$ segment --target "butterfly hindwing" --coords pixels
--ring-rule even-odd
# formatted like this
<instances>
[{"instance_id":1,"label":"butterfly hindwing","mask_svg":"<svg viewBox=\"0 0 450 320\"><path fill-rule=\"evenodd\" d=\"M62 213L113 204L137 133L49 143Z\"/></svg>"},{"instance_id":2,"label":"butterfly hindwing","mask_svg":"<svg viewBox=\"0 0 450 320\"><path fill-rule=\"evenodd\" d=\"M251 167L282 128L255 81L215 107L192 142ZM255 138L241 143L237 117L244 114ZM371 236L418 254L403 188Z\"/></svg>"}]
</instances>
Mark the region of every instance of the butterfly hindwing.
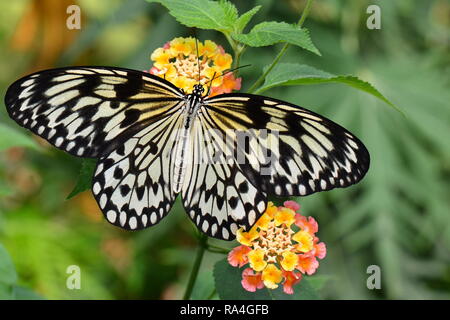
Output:
<instances>
[{"instance_id":1,"label":"butterfly hindwing","mask_svg":"<svg viewBox=\"0 0 450 320\"><path fill-rule=\"evenodd\" d=\"M152 226L157 223L169 213L177 195L172 189L173 169L173 158L170 154L174 147L177 129L181 124L179 111L176 107L165 117L153 123L130 138L122 145L108 155L100 159L97 165L93 181L93 193L106 218L110 223L129 230L136 230Z\"/></svg>"},{"instance_id":2,"label":"butterfly hindwing","mask_svg":"<svg viewBox=\"0 0 450 320\"><path fill-rule=\"evenodd\" d=\"M235 160L231 155L231 146L224 140L222 135L215 135L216 131L209 126L207 118L201 112L193 128L192 145L184 182L181 194L184 207L187 213L200 230L210 236L225 240L233 240L237 230L241 227L248 231L263 213L266 207L267 199L265 193L260 190L242 173Z\"/></svg>"},{"instance_id":3,"label":"butterfly hindwing","mask_svg":"<svg viewBox=\"0 0 450 320\"><path fill-rule=\"evenodd\" d=\"M130 137L148 123L152 122L180 101L183 97L181 91L168 82L155 76L138 71L120 68L90 67L71 67L47 70L27 76L17 81L10 86L6 94L5 101L9 115L22 126L47 140L55 146L76 156L97 158L110 152L122 144Z\"/></svg>"},{"instance_id":4,"label":"butterfly hindwing","mask_svg":"<svg viewBox=\"0 0 450 320\"><path fill-rule=\"evenodd\" d=\"M205 107L215 126L225 131L229 129L235 129L243 131L253 129L256 133L251 136L249 148L240 149L240 154L245 156L245 161L239 163L242 170L251 181L266 193L279 196L304 196L315 192L328 190L338 187L346 187L361 180L368 169L370 160L368 151L362 143L348 131L330 120L311 111L289 103L274 99L261 96L246 94L224 94L205 100ZM261 174L263 167L269 170Z\"/></svg>"}]
</instances>

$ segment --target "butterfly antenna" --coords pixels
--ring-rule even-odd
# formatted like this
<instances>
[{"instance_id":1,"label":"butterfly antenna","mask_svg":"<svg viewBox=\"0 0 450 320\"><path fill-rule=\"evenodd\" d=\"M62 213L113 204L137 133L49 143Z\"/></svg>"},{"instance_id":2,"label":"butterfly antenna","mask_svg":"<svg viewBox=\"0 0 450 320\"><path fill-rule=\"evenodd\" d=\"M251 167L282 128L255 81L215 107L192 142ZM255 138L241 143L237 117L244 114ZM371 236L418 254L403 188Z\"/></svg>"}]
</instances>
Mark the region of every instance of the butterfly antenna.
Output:
<instances>
[{"instance_id":1,"label":"butterfly antenna","mask_svg":"<svg viewBox=\"0 0 450 320\"><path fill-rule=\"evenodd\" d=\"M200 85L201 69L199 55L198 45L198 41L196 31L196 29L194 29L195 40L196 48L197 61L198 69L198 82Z\"/></svg>"},{"instance_id":2,"label":"butterfly antenna","mask_svg":"<svg viewBox=\"0 0 450 320\"><path fill-rule=\"evenodd\" d=\"M227 70L216 77L216 73L215 72L211 80L208 81L209 88L208 90L208 94L207 94L208 96L210 92L210 88L212 87L212 81L213 81L217 78L222 77L220 76L225 76L227 74L235 71L245 67L252 66L250 64L241 66L231 69Z\"/></svg>"},{"instance_id":3,"label":"butterfly antenna","mask_svg":"<svg viewBox=\"0 0 450 320\"><path fill-rule=\"evenodd\" d=\"M208 82L209 86L208 87L207 94L205 95L206 97L209 96L211 90L212 84L212 80L216 79L215 78L216 72L214 72L213 76L211 81Z\"/></svg>"}]
</instances>

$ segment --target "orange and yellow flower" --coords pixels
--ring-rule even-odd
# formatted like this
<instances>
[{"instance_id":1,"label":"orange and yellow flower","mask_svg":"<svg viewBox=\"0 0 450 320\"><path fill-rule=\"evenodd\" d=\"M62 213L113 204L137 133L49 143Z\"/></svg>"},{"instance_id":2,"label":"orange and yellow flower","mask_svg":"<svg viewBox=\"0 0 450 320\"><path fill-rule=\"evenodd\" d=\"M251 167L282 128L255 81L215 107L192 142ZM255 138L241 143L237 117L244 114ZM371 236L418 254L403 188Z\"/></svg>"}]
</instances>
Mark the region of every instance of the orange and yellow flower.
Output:
<instances>
[{"instance_id":1,"label":"orange and yellow flower","mask_svg":"<svg viewBox=\"0 0 450 320\"><path fill-rule=\"evenodd\" d=\"M318 259L323 259L326 255L326 247L323 242L319 242L319 238L314 234L318 232L318 225L315 219L311 217L306 217L297 212L301 207L293 201L286 201L282 207L276 207L270 201L265 212L251 229L247 233L241 229L237 231L237 240L242 245L233 249L228 256L228 260L231 265L237 267L250 266L243 270L241 283L244 289L253 292L264 287L275 290L281 283L285 293L290 294L294 292L293 286L301 281L303 274L311 275L315 273L319 265Z\"/></svg>"},{"instance_id":2,"label":"orange and yellow flower","mask_svg":"<svg viewBox=\"0 0 450 320\"><path fill-rule=\"evenodd\" d=\"M248 263L248 258L247 254L252 250L249 246L242 245L233 249L228 255L228 261L232 266L241 268L243 266Z\"/></svg>"},{"instance_id":3,"label":"orange and yellow flower","mask_svg":"<svg viewBox=\"0 0 450 320\"><path fill-rule=\"evenodd\" d=\"M179 37L167 42L164 46L154 50L150 57L153 62L153 66L149 72L154 75L164 78L183 90L187 93L191 93L194 85L199 83L211 91L209 96L232 92L241 88L241 78L236 79L232 73L226 73L231 68L233 60L231 55L225 52L223 48L212 41L207 40L203 43L199 41L197 49L195 38L183 38Z\"/></svg>"}]
</instances>

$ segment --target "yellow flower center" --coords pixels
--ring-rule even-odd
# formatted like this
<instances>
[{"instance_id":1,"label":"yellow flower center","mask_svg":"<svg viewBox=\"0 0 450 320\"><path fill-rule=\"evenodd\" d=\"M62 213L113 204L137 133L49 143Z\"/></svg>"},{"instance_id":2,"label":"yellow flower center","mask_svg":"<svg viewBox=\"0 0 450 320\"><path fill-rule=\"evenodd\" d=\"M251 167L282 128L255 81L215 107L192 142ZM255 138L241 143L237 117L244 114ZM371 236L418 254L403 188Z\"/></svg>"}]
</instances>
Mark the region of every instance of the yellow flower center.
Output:
<instances>
[{"instance_id":1,"label":"yellow flower center","mask_svg":"<svg viewBox=\"0 0 450 320\"><path fill-rule=\"evenodd\" d=\"M271 262L276 263L282 255L283 251L290 251L295 248L292 242L292 236L295 232L284 224L277 226L274 221L270 221L267 226L267 230L260 230L259 234L259 238L253 242L253 247L261 249L265 254L267 258L267 262Z\"/></svg>"}]
</instances>

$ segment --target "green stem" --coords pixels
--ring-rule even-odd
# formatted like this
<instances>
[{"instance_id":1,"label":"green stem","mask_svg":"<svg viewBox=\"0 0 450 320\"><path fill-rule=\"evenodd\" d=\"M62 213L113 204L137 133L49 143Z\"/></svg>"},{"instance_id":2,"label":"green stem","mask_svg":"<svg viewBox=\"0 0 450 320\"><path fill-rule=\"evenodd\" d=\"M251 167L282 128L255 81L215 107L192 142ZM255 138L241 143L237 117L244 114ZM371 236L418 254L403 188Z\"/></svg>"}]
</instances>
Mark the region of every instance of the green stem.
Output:
<instances>
[{"instance_id":1,"label":"green stem","mask_svg":"<svg viewBox=\"0 0 450 320\"><path fill-rule=\"evenodd\" d=\"M229 250L222 248L208 245L207 249L206 250L213 253L225 254L226 256L229 252Z\"/></svg>"},{"instance_id":2,"label":"green stem","mask_svg":"<svg viewBox=\"0 0 450 320\"><path fill-rule=\"evenodd\" d=\"M230 252L230 249L229 249L219 246L208 244L208 248L211 248L223 251L223 252L228 253Z\"/></svg>"},{"instance_id":3,"label":"green stem","mask_svg":"<svg viewBox=\"0 0 450 320\"><path fill-rule=\"evenodd\" d=\"M208 239L207 235L206 235L202 233L199 238L199 245L193 267L192 268L188 283L183 297L183 300L189 300L192 293L193 288L199 272L200 267L204 254L205 250L207 247L207 239Z\"/></svg>"},{"instance_id":4,"label":"green stem","mask_svg":"<svg viewBox=\"0 0 450 320\"><path fill-rule=\"evenodd\" d=\"M309 14L309 13L311 9L313 0L307 0L306 6L305 7L302 13L302 15L298 23L298 26L301 27Z\"/></svg>"},{"instance_id":5,"label":"green stem","mask_svg":"<svg viewBox=\"0 0 450 320\"><path fill-rule=\"evenodd\" d=\"M239 65L241 56L245 48L245 46L243 46L233 39L230 34L226 33L224 33L225 36L227 40L232 48L234 55L233 60L233 64L232 68L237 68ZM237 75L239 71L237 71L236 74Z\"/></svg>"},{"instance_id":6,"label":"green stem","mask_svg":"<svg viewBox=\"0 0 450 320\"><path fill-rule=\"evenodd\" d=\"M253 93L263 82L267 76L278 63L283 56L290 45L289 43L286 43L282 48L270 65L266 70L255 82L249 89L248 91L249 93ZM312 4L314 0L307 0L307 2L300 19L298 23L297 22L297 26L302 27L303 24L309 14Z\"/></svg>"}]
</instances>

